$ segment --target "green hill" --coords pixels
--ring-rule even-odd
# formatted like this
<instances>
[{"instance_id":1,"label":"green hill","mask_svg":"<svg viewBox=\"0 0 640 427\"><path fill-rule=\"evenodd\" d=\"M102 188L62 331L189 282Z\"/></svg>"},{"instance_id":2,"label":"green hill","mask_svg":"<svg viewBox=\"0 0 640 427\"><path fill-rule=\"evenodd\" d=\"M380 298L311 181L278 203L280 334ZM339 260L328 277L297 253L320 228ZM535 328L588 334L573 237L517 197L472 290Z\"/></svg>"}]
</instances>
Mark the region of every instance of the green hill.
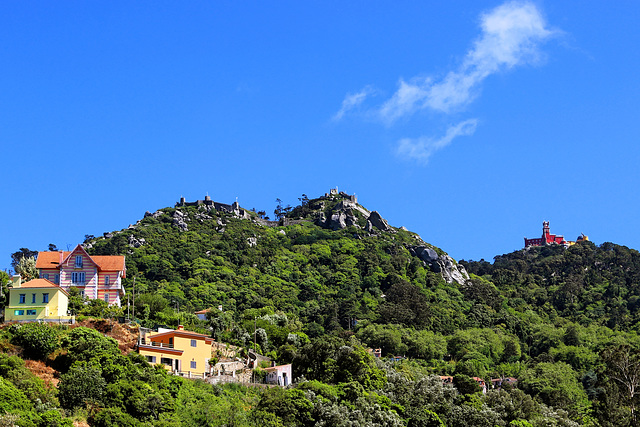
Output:
<instances>
[{"instance_id":1,"label":"green hill","mask_svg":"<svg viewBox=\"0 0 640 427\"><path fill-rule=\"evenodd\" d=\"M127 287L132 289L135 276L137 293L151 292L168 307L178 307L189 312L220 306L226 311L241 313L249 309L279 310L294 316L302 322L304 331L310 335L352 328L356 321L399 323L409 326L425 327L442 332L451 332L464 324L461 314L470 309L450 273L463 277L443 251L425 243L415 233L386 226L383 219L379 228L367 224L368 211L341 194L307 201L284 215L279 222L263 220L255 213L242 210L234 212L205 205L167 208L148 215L128 229L86 242L91 254L127 254ZM330 218L343 215L343 228L335 227ZM416 249L432 253L433 259L417 256Z\"/></svg>"},{"instance_id":2,"label":"green hill","mask_svg":"<svg viewBox=\"0 0 640 427\"><path fill-rule=\"evenodd\" d=\"M136 321L147 327L159 324L210 333L219 341L247 349L254 346L278 363L292 363L296 385L290 389L249 390L239 386L211 387L173 378L132 355L123 360L114 347L90 332L47 331L9 327L0 332L0 349L30 358L28 346L47 344L48 364L62 371L63 385L53 390L63 408L62 415L88 411L84 417L94 425L185 425L358 426L363 425L416 426L636 426L640 383L639 294L640 253L620 245L583 242L567 248L554 245L521 250L486 261L454 261L444 251L423 241L416 233L389 225L378 212L365 208L351 195L333 192L312 200L303 195L297 207L277 205L273 221L263 213L206 200L190 203L184 201L149 214L126 229L87 239L85 245L90 254L124 254L127 262L126 290L133 304L121 310L107 309L105 302L72 300L80 315L113 316L135 309ZM29 392L15 372L26 378L21 362L0 360L1 386ZM68 391L88 380L105 385L91 402ZM109 351L95 355L85 349L82 360L74 361L74 348L88 336ZM37 407L17 400L6 408L10 415L37 412ZM511 378L510 384L492 389L492 380ZM382 359L375 359L368 347L382 350ZM45 425L44 415L28 415L43 420L23 425ZM193 313L211 308L205 321ZM136 404L124 397L133 392ZM477 382L488 385L484 394ZM440 375L452 379L445 385ZM53 411L59 401L51 398ZM211 404L224 410L210 411ZM41 341L43 336L61 338Z\"/></svg>"}]
</instances>

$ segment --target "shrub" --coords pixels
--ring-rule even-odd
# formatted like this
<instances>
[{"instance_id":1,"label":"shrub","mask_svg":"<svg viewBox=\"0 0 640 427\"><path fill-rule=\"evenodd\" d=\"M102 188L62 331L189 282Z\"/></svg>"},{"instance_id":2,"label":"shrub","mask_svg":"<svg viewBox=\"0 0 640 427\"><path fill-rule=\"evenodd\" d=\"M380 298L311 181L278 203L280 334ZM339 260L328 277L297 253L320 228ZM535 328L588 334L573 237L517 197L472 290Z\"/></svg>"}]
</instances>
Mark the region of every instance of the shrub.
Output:
<instances>
[{"instance_id":1,"label":"shrub","mask_svg":"<svg viewBox=\"0 0 640 427\"><path fill-rule=\"evenodd\" d=\"M45 323L28 323L15 328L13 339L13 343L21 346L24 350L24 356L28 358L41 359L45 358L51 353L58 348L58 331Z\"/></svg>"}]
</instances>

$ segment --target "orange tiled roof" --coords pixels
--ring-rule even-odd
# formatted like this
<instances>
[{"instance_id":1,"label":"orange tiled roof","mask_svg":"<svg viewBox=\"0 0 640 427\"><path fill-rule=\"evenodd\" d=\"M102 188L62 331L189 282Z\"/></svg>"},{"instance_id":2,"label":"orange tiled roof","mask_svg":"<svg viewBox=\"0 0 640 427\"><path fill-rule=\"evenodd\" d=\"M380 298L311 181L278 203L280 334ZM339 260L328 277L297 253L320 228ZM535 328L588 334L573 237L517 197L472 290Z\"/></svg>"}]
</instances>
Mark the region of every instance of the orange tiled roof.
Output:
<instances>
[{"instance_id":1,"label":"orange tiled roof","mask_svg":"<svg viewBox=\"0 0 640 427\"><path fill-rule=\"evenodd\" d=\"M38 278L40 279L34 279L25 283L21 284L20 288L33 288L52 287L57 287L55 288L59 287L47 279L42 279Z\"/></svg>"},{"instance_id":2,"label":"orange tiled roof","mask_svg":"<svg viewBox=\"0 0 640 427\"><path fill-rule=\"evenodd\" d=\"M46 279L34 279L30 281L22 284L21 283L20 287L14 288L12 289L31 288L55 288L60 290L64 293L68 295L68 293L61 288L50 281Z\"/></svg>"},{"instance_id":3,"label":"orange tiled roof","mask_svg":"<svg viewBox=\"0 0 640 427\"><path fill-rule=\"evenodd\" d=\"M49 269L58 268L60 263L65 259L66 259L71 252L65 251L57 251L53 252L49 251L39 252L36 262L36 268L41 269Z\"/></svg>"},{"instance_id":4,"label":"orange tiled roof","mask_svg":"<svg viewBox=\"0 0 640 427\"><path fill-rule=\"evenodd\" d=\"M118 255L111 256L91 256L91 259L98 265L101 270L112 271L123 271L125 268L125 257Z\"/></svg>"},{"instance_id":5,"label":"orange tiled roof","mask_svg":"<svg viewBox=\"0 0 640 427\"><path fill-rule=\"evenodd\" d=\"M72 253L69 251L59 251L55 252L47 251L39 252L36 262L36 269L52 269L60 267L58 266ZM91 256L91 258L98 266L100 270L111 271L124 271L125 267L125 256L115 255L113 256Z\"/></svg>"}]
</instances>

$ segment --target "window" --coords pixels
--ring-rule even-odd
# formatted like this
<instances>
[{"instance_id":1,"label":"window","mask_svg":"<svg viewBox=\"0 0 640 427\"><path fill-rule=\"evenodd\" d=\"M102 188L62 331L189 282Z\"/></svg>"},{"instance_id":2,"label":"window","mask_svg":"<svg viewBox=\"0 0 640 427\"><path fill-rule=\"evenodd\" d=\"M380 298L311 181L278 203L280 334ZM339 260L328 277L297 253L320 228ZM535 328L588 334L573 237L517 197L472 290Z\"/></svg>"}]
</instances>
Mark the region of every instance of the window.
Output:
<instances>
[{"instance_id":1,"label":"window","mask_svg":"<svg viewBox=\"0 0 640 427\"><path fill-rule=\"evenodd\" d=\"M55 274L54 278L54 282L55 284L59 284L59 274Z\"/></svg>"},{"instance_id":2,"label":"window","mask_svg":"<svg viewBox=\"0 0 640 427\"><path fill-rule=\"evenodd\" d=\"M104 296L104 301L108 303L109 303L109 295L107 292Z\"/></svg>"},{"instance_id":3,"label":"window","mask_svg":"<svg viewBox=\"0 0 640 427\"><path fill-rule=\"evenodd\" d=\"M19 302L20 304L24 304L26 301L26 294L19 294Z\"/></svg>"},{"instance_id":4,"label":"window","mask_svg":"<svg viewBox=\"0 0 640 427\"><path fill-rule=\"evenodd\" d=\"M24 315L24 310L15 310L13 315L20 316Z\"/></svg>"},{"instance_id":5,"label":"window","mask_svg":"<svg viewBox=\"0 0 640 427\"><path fill-rule=\"evenodd\" d=\"M31 303L36 303L36 295L34 292L32 295L32 299Z\"/></svg>"},{"instance_id":6,"label":"window","mask_svg":"<svg viewBox=\"0 0 640 427\"><path fill-rule=\"evenodd\" d=\"M107 287L110 283L110 278L107 274L107 277L106 275L104 279L104 283Z\"/></svg>"},{"instance_id":7,"label":"window","mask_svg":"<svg viewBox=\"0 0 640 427\"><path fill-rule=\"evenodd\" d=\"M147 361L147 362L152 363L156 363L156 356L152 356L149 355L145 356Z\"/></svg>"},{"instance_id":8,"label":"window","mask_svg":"<svg viewBox=\"0 0 640 427\"><path fill-rule=\"evenodd\" d=\"M85 296L85 292L84 290L80 290L80 294L81 298L84 298Z\"/></svg>"},{"instance_id":9,"label":"window","mask_svg":"<svg viewBox=\"0 0 640 427\"><path fill-rule=\"evenodd\" d=\"M162 364L171 366L172 364L172 359L168 358L161 357L160 362Z\"/></svg>"},{"instance_id":10,"label":"window","mask_svg":"<svg viewBox=\"0 0 640 427\"><path fill-rule=\"evenodd\" d=\"M193 339L191 341L191 347L197 347L197 340Z\"/></svg>"},{"instance_id":11,"label":"window","mask_svg":"<svg viewBox=\"0 0 640 427\"><path fill-rule=\"evenodd\" d=\"M196 369L196 361L191 361L190 364L191 369Z\"/></svg>"},{"instance_id":12,"label":"window","mask_svg":"<svg viewBox=\"0 0 640 427\"><path fill-rule=\"evenodd\" d=\"M44 293L43 296L42 302L44 303L48 303L49 301L49 295L48 293Z\"/></svg>"},{"instance_id":13,"label":"window","mask_svg":"<svg viewBox=\"0 0 640 427\"><path fill-rule=\"evenodd\" d=\"M43 279L47 279L47 280L49 279L49 275L48 273L44 273L42 276Z\"/></svg>"},{"instance_id":14,"label":"window","mask_svg":"<svg viewBox=\"0 0 640 427\"><path fill-rule=\"evenodd\" d=\"M36 314L36 310L34 309L29 309L31 310L26 310L26 315L29 316L35 316Z\"/></svg>"},{"instance_id":15,"label":"window","mask_svg":"<svg viewBox=\"0 0 640 427\"><path fill-rule=\"evenodd\" d=\"M72 275L72 283L77 285L84 286L85 284L85 273L83 272L73 272Z\"/></svg>"},{"instance_id":16,"label":"window","mask_svg":"<svg viewBox=\"0 0 640 427\"><path fill-rule=\"evenodd\" d=\"M83 260L82 255L76 255L75 258L75 268L82 268L83 266Z\"/></svg>"}]
</instances>

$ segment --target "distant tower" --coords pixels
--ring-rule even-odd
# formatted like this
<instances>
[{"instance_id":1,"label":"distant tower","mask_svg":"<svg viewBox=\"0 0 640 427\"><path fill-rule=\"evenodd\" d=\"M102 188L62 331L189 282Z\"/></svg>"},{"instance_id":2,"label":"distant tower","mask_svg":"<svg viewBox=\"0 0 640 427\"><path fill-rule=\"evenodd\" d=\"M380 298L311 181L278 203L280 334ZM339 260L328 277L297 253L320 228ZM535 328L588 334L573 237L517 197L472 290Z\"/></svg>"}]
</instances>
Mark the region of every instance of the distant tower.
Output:
<instances>
[{"instance_id":1,"label":"distant tower","mask_svg":"<svg viewBox=\"0 0 640 427\"><path fill-rule=\"evenodd\" d=\"M542 237L546 242L546 237L550 235L550 230L549 221L543 221L543 232Z\"/></svg>"}]
</instances>

